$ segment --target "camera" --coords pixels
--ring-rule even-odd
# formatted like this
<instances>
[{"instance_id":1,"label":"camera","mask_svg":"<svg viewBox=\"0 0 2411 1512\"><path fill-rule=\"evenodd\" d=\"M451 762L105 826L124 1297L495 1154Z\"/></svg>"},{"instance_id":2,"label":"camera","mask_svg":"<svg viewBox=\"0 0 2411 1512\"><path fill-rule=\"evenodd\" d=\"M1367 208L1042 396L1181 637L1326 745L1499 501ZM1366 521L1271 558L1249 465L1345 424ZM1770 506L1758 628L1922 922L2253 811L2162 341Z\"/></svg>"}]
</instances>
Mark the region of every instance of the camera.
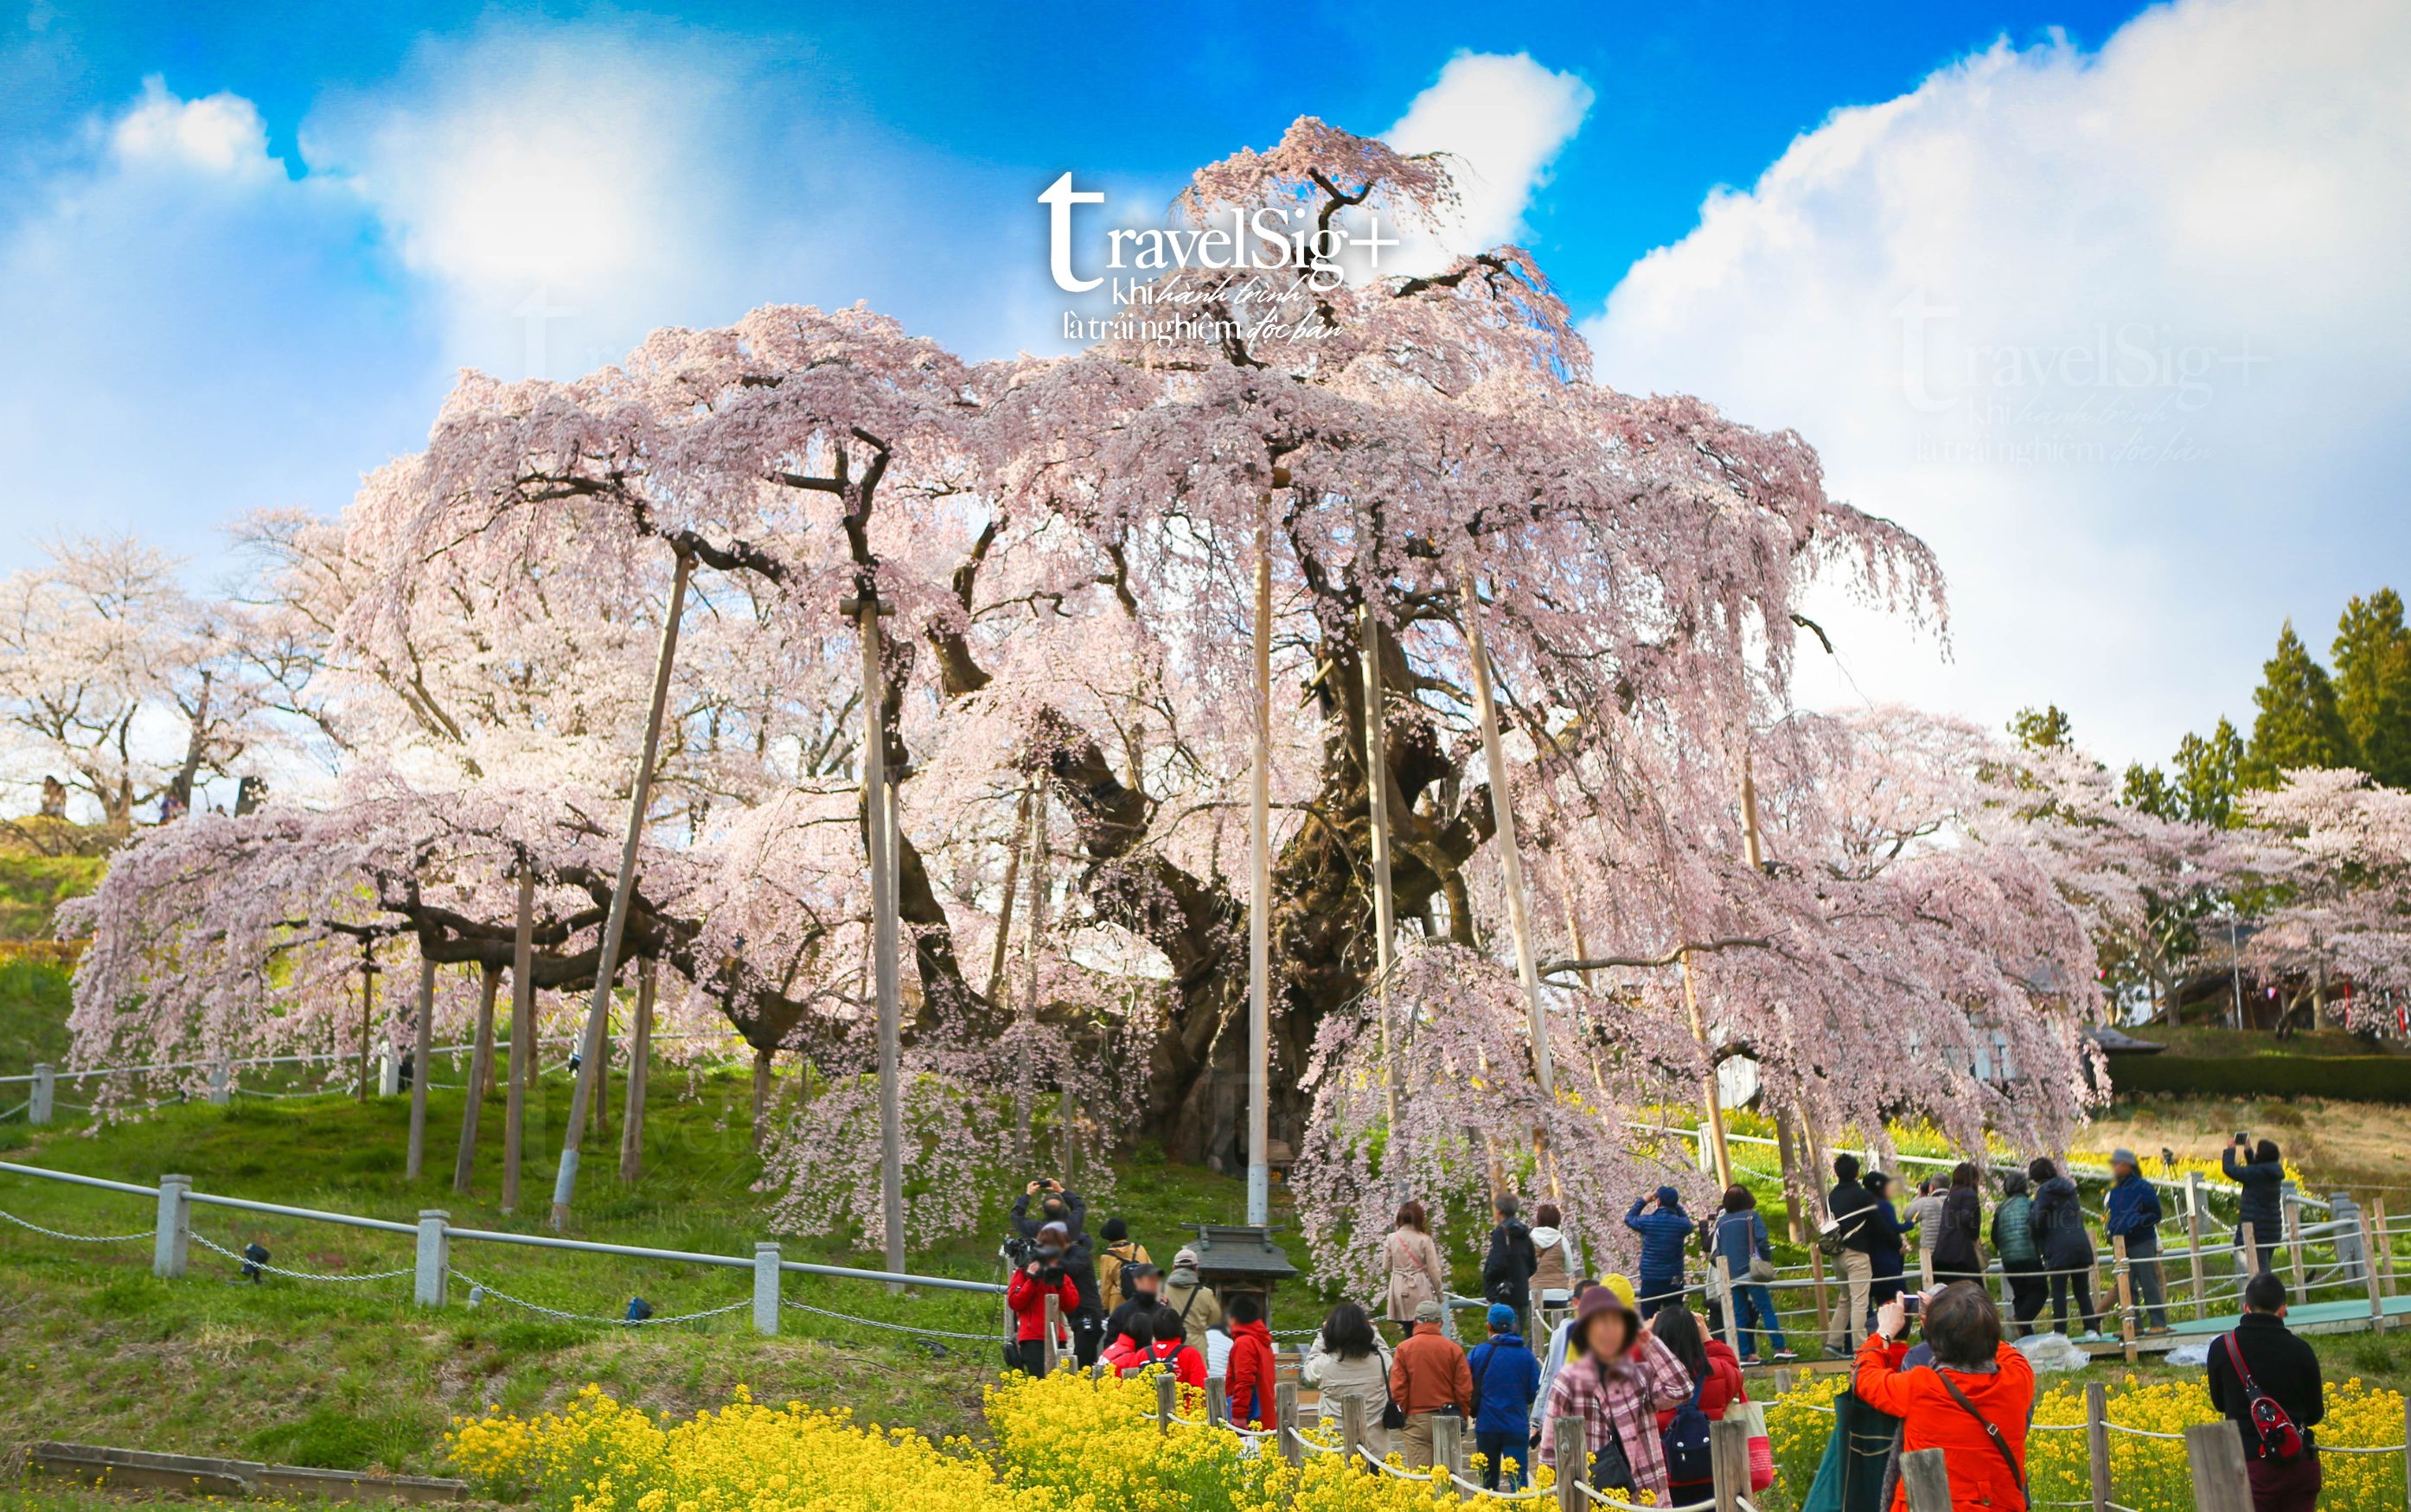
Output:
<instances>
[{"instance_id":1,"label":"camera","mask_svg":"<svg viewBox=\"0 0 2411 1512\"><path fill-rule=\"evenodd\" d=\"M1905 1316L1913 1319L1921 1315L1923 1299L1922 1295L1914 1291L1903 1293L1902 1300Z\"/></svg>"}]
</instances>

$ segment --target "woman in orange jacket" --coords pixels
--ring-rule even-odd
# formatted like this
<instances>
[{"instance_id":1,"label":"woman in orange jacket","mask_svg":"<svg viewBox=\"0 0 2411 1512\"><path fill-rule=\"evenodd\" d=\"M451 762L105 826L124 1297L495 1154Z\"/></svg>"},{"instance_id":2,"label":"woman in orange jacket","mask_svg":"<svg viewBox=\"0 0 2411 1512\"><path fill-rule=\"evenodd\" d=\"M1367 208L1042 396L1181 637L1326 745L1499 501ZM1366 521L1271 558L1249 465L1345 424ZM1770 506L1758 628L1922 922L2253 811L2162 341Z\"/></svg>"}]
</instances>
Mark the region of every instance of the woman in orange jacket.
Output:
<instances>
[{"instance_id":1,"label":"woman in orange jacket","mask_svg":"<svg viewBox=\"0 0 2411 1512\"><path fill-rule=\"evenodd\" d=\"M2005 1342L1999 1314L1982 1287L1961 1281L1928 1294L1921 1305L1924 1340L1934 1352L1934 1365L1904 1370L1907 1316L1906 1300L1894 1297L1877 1311L1877 1331L1861 1347L1856 1361L1854 1390L1868 1404L1903 1419L1903 1453L1938 1447L1944 1452L1953 1508L2026 1512L2025 1467L2027 1429L2035 1399L2035 1374L2024 1354ZM1891 1502L1893 1512L1907 1512L1905 1480Z\"/></svg>"}]
</instances>

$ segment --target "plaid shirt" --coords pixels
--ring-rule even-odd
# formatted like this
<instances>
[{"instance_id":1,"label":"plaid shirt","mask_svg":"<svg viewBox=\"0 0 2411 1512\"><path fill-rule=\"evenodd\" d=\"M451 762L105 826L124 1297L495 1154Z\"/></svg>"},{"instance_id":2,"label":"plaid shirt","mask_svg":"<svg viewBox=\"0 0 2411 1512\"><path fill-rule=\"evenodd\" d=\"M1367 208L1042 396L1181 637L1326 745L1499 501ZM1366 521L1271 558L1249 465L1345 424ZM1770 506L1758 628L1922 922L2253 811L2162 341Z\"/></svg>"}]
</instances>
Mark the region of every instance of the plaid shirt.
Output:
<instances>
[{"instance_id":1,"label":"plaid shirt","mask_svg":"<svg viewBox=\"0 0 2411 1512\"><path fill-rule=\"evenodd\" d=\"M1632 1470L1636 1489L1668 1495L1670 1483L1656 1414L1688 1400L1691 1375L1663 1344L1651 1335L1638 1352L1608 1368L1604 1379L1594 1360L1571 1358L1554 1378L1542 1428L1541 1460L1555 1466L1554 1434L1557 1417L1576 1417L1584 1421L1585 1447L1596 1456L1612 1428Z\"/></svg>"}]
</instances>

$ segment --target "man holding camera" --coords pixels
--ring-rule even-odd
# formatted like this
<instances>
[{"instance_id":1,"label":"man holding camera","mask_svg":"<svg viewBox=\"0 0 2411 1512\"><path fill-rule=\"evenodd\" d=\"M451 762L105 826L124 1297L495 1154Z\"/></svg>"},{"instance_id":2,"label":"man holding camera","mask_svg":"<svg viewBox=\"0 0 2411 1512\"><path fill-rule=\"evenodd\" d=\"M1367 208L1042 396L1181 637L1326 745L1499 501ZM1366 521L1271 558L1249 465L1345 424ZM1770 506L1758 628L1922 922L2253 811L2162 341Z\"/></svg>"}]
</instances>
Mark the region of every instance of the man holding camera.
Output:
<instances>
[{"instance_id":1,"label":"man holding camera","mask_svg":"<svg viewBox=\"0 0 2411 1512\"><path fill-rule=\"evenodd\" d=\"M1095 1364L1104 1342L1105 1314L1089 1238L1085 1229L1086 1204L1079 1195L1049 1177L1030 1181L1013 1205L1012 1217L1016 1234L1025 1240L1034 1238L1049 1228L1060 1228L1062 1234L1060 1264L1067 1279L1076 1291L1076 1301L1065 1306L1076 1358L1083 1368ZM1039 1209L1035 1214L1030 1210L1034 1199Z\"/></svg>"}]
</instances>

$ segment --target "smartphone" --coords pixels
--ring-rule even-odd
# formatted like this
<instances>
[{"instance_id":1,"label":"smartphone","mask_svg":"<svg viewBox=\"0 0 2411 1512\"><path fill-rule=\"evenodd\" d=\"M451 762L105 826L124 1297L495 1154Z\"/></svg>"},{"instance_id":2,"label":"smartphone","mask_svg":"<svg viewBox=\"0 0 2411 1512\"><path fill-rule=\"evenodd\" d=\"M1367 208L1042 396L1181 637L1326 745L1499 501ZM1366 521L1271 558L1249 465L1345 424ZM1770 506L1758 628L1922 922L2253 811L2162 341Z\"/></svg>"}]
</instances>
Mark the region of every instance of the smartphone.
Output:
<instances>
[{"instance_id":1,"label":"smartphone","mask_svg":"<svg viewBox=\"0 0 2411 1512\"><path fill-rule=\"evenodd\" d=\"M2248 1132L2241 1130L2237 1130L2234 1137L2235 1142L2242 1144L2249 1142Z\"/></svg>"}]
</instances>

